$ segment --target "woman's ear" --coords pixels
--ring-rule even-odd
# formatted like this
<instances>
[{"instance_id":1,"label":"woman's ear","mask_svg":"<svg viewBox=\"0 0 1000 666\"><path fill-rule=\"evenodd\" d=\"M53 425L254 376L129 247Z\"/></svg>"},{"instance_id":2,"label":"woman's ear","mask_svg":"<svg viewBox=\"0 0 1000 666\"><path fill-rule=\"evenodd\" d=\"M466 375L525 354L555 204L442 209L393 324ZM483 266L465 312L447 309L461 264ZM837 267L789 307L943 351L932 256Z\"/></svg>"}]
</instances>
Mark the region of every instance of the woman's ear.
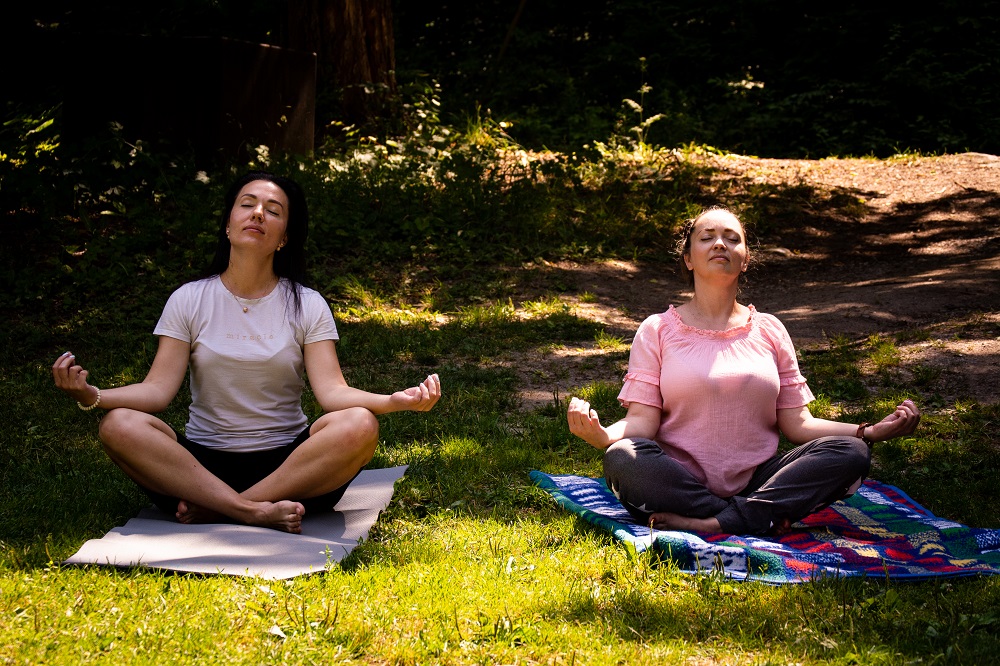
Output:
<instances>
[{"instance_id":1,"label":"woman's ear","mask_svg":"<svg viewBox=\"0 0 1000 666\"><path fill-rule=\"evenodd\" d=\"M683 252L682 256L684 263L688 270L693 270L693 266L690 260L690 252Z\"/></svg>"}]
</instances>

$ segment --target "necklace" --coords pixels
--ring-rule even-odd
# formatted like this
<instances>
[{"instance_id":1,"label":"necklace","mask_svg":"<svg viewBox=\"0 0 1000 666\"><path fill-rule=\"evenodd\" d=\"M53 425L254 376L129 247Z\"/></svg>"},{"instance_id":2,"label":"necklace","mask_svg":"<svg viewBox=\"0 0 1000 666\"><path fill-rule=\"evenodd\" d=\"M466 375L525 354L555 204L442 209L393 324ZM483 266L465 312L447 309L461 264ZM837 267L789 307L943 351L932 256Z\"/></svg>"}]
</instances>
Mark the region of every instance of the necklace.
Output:
<instances>
[{"instance_id":1,"label":"necklace","mask_svg":"<svg viewBox=\"0 0 1000 666\"><path fill-rule=\"evenodd\" d=\"M220 275L220 282L226 290L234 299L245 314L248 314L250 310L249 306L244 304L234 292L225 284ZM254 301L254 305L271 292L277 284L277 282L265 291L264 295L257 299L245 299Z\"/></svg>"},{"instance_id":2,"label":"necklace","mask_svg":"<svg viewBox=\"0 0 1000 666\"><path fill-rule=\"evenodd\" d=\"M242 310L245 314L249 312L249 307L241 303L236 295L231 292L230 293L237 302L242 308Z\"/></svg>"}]
</instances>

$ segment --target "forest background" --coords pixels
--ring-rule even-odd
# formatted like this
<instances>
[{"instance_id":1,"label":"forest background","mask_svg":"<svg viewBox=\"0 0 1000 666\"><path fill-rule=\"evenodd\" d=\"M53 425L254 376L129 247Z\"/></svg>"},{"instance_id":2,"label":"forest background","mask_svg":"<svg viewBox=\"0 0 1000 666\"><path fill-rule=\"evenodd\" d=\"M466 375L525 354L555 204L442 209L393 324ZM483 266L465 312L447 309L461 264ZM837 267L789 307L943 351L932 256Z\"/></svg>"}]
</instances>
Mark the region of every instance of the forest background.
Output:
<instances>
[{"instance_id":1,"label":"forest background","mask_svg":"<svg viewBox=\"0 0 1000 666\"><path fill-rule=\"evenodd\" d=\"M507 123L508 135L525 148L571 151L608 135L620 118L621 102L646 85L645 106L664 117L648 130L649 143L671 147L693 142L733 152L770 157L885 156L909 150L936 153L966 151L999 153L1000 21L997 3L948 1L916 6L906 2L830 3L807 7L788 0L758 0L751 2L497 0L469 3L431 2L346 2L255 0L240 3L175 0L153 5L108 0L88 3L19 3L5 20L11 32L5 77L22 85L5 86L5 94L39 99L43 91L52 94L65 73L94 78L107 73L72 71L79 54L53 48L55 36L83 36L82 50L129 35L166 36L219 36L281 46L303 42L301 22L317 21L337 6L330 19L368 32L370 52L388 51L381 64L394 62L395 79L403 90L420 80L440 83L443 118L450 124L480 113ZM343 120L341 77L320 65L318 128ZM385 80L378 71L369 80Z\"/></svg>"}]
</instances>

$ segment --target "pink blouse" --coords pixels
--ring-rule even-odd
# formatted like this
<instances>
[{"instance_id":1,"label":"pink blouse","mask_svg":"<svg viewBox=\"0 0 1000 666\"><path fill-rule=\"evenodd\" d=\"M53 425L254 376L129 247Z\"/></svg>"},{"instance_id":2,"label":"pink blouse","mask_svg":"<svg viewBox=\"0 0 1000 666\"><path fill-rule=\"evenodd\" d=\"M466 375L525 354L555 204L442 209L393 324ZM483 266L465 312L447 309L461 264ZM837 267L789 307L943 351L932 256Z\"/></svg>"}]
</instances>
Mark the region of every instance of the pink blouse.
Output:
<instances>
[{"instance_id":1,"label":"pink blouse","mask_svg":"<svg viewBox=\"0 0 1000 666\"><path fill-rule=\"evenodd\" d=\"M662 412L660 425L655 438L665 453L684 466L715 495L727 498L744 488L757 465L774 455L778 446L777 409L801 407L815 399L798 367L794 347L785 328L775 316L757 312L751 304L747 324L724 331L703 330L686 325L672 305L667 312L648 317L640 326L632 343L629 366L618 401L627 408L632 402L658 407Z\"/></svg>"}]
</instances>

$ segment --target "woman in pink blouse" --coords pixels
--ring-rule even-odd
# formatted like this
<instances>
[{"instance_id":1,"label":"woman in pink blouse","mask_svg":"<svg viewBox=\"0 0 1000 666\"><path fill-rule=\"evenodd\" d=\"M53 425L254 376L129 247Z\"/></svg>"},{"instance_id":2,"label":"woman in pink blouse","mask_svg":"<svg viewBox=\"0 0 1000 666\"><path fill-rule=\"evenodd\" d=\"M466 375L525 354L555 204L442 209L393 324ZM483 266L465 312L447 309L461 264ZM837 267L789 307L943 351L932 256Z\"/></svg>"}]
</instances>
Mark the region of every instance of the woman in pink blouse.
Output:
<instances>
[{"instance_id":1,"label":"woman in pink blouse","mask_svg":"<svg viewBox=\"0 0 1000 666\"><path fill-rule=\"evenodd\" d=\"M728 210L712 207L688 224L681 249L682 260L695 294L690 301L644 320L632 344L628 372L619 399L628 412L623 419L605 428L588 402L572 397L567 413L570 431L604 452L604 471L610 488L634 516L655 528L746 534L787 531L792 523L833 502L853 494L869 472L871 443L913 433L921 416L915 404L908 399L877 424L850 424L814 418L807 407L814 397L799 370L790 336L777 318L736 302L739 281L750 261L743 224ZM779 433L798 446L786 454L777 453Z\"/></svg>"}]
</instances>

